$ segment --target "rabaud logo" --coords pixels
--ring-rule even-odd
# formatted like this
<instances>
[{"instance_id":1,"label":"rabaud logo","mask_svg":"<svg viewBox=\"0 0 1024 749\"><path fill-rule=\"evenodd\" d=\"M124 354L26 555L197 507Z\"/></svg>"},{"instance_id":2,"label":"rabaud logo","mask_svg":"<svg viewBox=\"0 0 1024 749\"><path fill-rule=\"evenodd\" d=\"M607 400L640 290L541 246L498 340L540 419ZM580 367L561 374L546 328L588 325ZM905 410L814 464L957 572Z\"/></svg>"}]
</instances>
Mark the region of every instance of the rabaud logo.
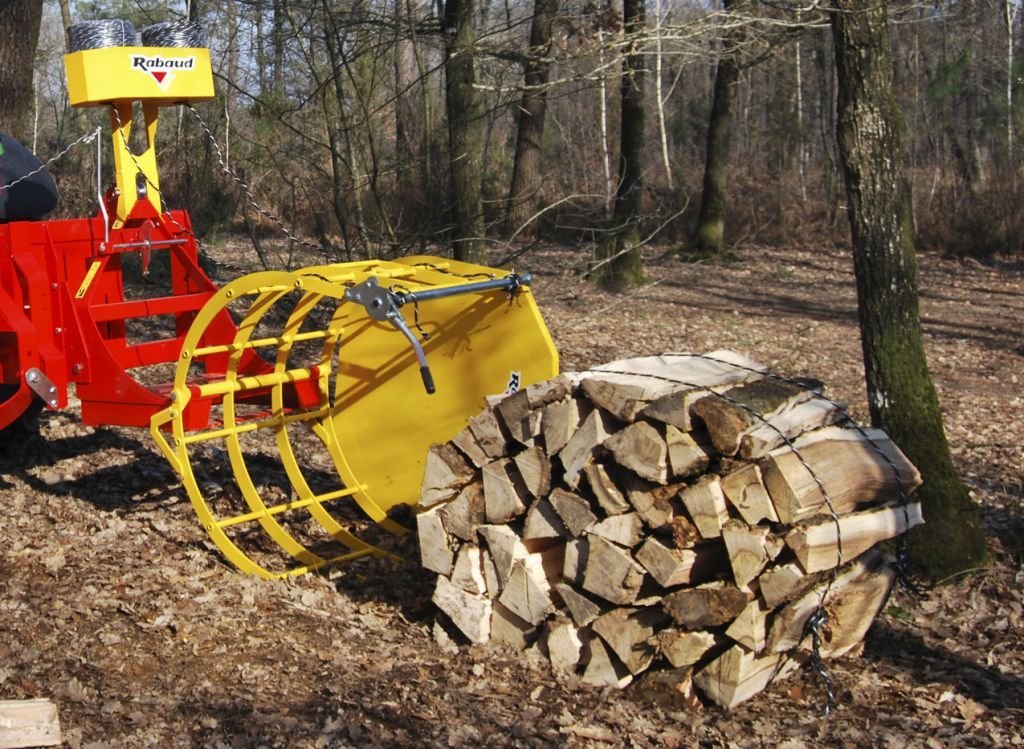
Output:
<instances>
[{"instance_id":1,"label":"rabaud logo","mask_svg":"<svg viewBox=\"0 0 1024 749\"><path fill-rule=\"evenodd\" d=\"M130 59L132 68L151 76L162 90L166 90L175 77L175 71L184 70L190 70L194 68L196 60L194 56L169 58L158 55L152 56L133 54Z\"/></svg>"}]
</instances>

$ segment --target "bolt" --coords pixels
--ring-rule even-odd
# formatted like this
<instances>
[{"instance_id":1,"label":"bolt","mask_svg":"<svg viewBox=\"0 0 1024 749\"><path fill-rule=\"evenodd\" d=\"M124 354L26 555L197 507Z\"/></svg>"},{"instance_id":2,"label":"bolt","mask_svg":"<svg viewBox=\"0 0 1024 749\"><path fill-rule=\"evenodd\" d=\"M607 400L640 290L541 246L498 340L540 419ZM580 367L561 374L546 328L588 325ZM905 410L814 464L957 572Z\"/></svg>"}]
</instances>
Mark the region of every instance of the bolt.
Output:
<instances>
[{"instance_id":1,"label":"bolt","mask_svg":"<svg viewBox=\"0 0 1024 749\"><path fill-rule=\"evenodd\" d=\"M49 407L52 408L57 408L59 402L55 399L51 399L49 402Z\"/></svg>"},{"instance_id":2,"label":"bolt","mask_svg":"<svg viewBox=\"0 0 1024 749\"><path fill-rule=\"evenodd\" d=\"M72 368L72 372L75 374L81 373L84 369L84 365L80 363L75 363Z\"/></svg>"},{"instance_id":3,"label":"bolt","mask_svg":"<svg viewBox=\"0 0 1024 749\"><path fill-rule=\"evenodd\" d=\"M40 380L40 375L38 371L33 371L28 372L26 379L31 384L37 384Z\"/></svg>"},{"instance_id":4,"label":"bolt","mask_svg":"<svg viewBox=\"0 0 1024 749\"><path fill-rule=\"evenodd\" d=\"M55 394L56 392L56 387L51 385L48 389L48 392L51 394Z\"/></svg>"},{"instance_id":5,"label":"bolt","mask_svg":"<svg viewBox=\"0 0 1024 749\"><path fill-rule=\"evenodd\" d=\"M58 335L62 334L64 332L63 331L62 327L56 327L55 330L55 334Z\"/></svg>"}]
</instances>

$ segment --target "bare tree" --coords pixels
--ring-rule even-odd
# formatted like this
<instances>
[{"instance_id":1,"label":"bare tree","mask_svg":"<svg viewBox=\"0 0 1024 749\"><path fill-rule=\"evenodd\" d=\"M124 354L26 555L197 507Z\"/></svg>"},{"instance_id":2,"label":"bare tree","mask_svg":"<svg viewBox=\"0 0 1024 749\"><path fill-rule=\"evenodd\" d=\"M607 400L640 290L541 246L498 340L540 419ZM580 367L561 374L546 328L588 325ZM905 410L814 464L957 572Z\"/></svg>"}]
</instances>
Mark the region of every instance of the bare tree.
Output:
<instances>
[{"instance_id":1,"label":"bare tree","mask_svg":"<svg viewBox=\"0 0 1024 749\"><path fill-rule=\"evenodd\" d=\"M531 236L534 228L530 220L539 206L538 195L542 179L541 156L551 63L548 49L551 37L551 25L558 10L558 0L536 0L531 25L530 48L524 71L524 88L519 108L519 119L515 156L506 217L506 233L511 234L522 228L522 236Z\"/></svg>"},{"instance_id":2,"label":"bare tree","mask_svg":"<svg viewBox=\"0 0 1024 749\"><path fill-rule=\"evenodd\" d=\"M483 239L484 229L481 189L484 111L480 93L475 89L476 79L474 44L474 0L447 0L443 19L446 48L445 72L446 80L446 104L449 131L450 201L454 228L452 236L454 254L457 259L481 263L484 259Z\"/></svg>"},{"instance_id":3,"label":"bare tree","mask_svg":"<svg viewBox=\"0 0 1024 749\"><path fill-rule=\"evenodd\" d=\"M837 134L847 191L868 399L873 424L885 428L918 467L925 482L917 495L923 500L926 530L911 535L915 562L935 580L978 566L987 555L976 509L951 460L938 399L928 368L919 316L915 247L910 234L909 193L903 170L899 103L894 94L887 5L873 0L833 0L832 21L839 91Z\"/></svg>"},{"instance_id":4,"label":"bare tree","mask_svg":"<svg viewBox=\"0 0 1024 749\"><path fill-rule=\"evenodd\" d=\"M644 0L626 0L623 4L623 26L628 42L621 85L621 102L619 184L616 194L612 233L600 250L595 276L601 285L614 290L623 290L640 285L644 279L642 257L640 253L640 224L643 212L645 123L645 61L641 46L646 24Z\"/></svg>"},{"instance_id":5,"label":"bare tree","mask_svg":"<svg viewBox=\"0 0 1024 749\"><path fill-rule=\"evenodd\" d=\"M32 87L33 75L33 60L38 42L43 6L42 0L8 0L0 11L0 131L9 133L21 140L26 140L30 134L28 122L33 103Z\"/></svg>"}]
</instances>

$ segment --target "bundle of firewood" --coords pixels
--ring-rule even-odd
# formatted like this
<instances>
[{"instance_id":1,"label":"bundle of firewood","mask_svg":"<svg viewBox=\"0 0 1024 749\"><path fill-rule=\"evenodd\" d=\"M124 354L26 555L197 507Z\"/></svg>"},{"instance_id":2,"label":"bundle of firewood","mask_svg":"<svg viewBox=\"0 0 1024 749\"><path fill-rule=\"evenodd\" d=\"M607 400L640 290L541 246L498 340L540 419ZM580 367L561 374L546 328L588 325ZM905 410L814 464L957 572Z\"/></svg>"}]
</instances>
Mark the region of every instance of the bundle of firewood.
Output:
<instances>
[{"instance_id":1,"label":"bundle of firewood","mask_svg":"<svg viewBox=\"0 0 1024 749\"><path fill-rule=\"evenodd\" d=\"M840 407L820 394L820 382L782 380L739 354L723 351L703 356L669 355L623 360L537 384L495 401L449 443L434 446L427 457L418 525L422 564L439 575L433 597L442 621L475 643L498 642L521 648L536 646L558 670L575 674L587 683L622 686L655 663L674 669L680 684L695 685L718 704L734 706L802 663L813 646L821 657L839 656L858 646L891 590L894 572L875 546L922 522L919 505L906 500L920 482L919 473L883 432L850 424Z\"/></svg>"}]
</instances>

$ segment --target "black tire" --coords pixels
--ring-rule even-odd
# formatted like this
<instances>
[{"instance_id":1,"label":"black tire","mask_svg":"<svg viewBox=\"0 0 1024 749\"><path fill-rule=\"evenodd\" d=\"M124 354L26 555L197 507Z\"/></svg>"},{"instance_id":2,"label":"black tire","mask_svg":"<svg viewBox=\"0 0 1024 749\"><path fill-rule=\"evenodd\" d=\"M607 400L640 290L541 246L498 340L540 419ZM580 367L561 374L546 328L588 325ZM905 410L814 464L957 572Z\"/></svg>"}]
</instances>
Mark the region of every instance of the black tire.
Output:
<instances>
[{"instance_id":1,"label":"black tire","mask_svg":"<svg viewBox=\"0 0 1024 749\"><path fill-rule=\"evenodd\" d=\"M33 398L31 403L25 411L11 424L0 432L6 437L19 434L34 434L38 432L39 424L39 415L43 408L43 402L38 398ZM0 404L13 396L17 391L17 386L11 385L0 385Z\"/></svg>"}]
</instances>

